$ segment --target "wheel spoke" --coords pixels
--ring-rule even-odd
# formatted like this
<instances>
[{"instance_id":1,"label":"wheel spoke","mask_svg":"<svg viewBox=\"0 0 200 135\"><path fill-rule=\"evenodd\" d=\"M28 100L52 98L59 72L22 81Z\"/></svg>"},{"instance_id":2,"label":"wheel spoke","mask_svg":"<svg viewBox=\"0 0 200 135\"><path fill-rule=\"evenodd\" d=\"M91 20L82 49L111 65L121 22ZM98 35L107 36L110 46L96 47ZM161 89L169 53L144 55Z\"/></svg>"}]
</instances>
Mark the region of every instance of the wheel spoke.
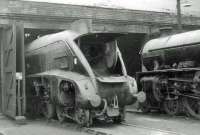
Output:
<instances>
[{"instance_id":1,"label":"wheel spoke","mask_svg":"<svg viewBox=\"0 0 200 135\"><path fill-rule=\"evenodd\" d=\"M85 109L77 108L75 114L75 118L76 122L82 126L87 126L88 128L91 124L92 126L92 119L90 111Z\"/></svg>"},{"instance_id":2,"label":"wheel spoke","mask_svg":"<svg viewBox=\"0 0 200 135\"><path fill-rule=\"evenodd\" d=\"M168 100L164 101L164 109L167 114L171 115L175 115L179 113L180 109L180 105L179 100Z\"/></svg>"},{"instance_id":3,"label":"wheel spoke","mask_svg":"<svg viewBox=\"0 0 200 135\"><path fill-rule=\"evenodd\" d=\"M54 117L55 113L55 109L54 105L48 102L45 102L42 107L42 112L44 116L48 119L50 119Z\"/></svg>"},{"instance_id":4,"label":"wheel spoke","mask_svg":"<svg viewBox=\"0 0 200 135\"><path fill-rule=\"evenodd\" d=\"M200 119L200 108L199 101L195 99L189 98L184 98L184 105L187 110L191 116L196 117L194 118Z\"/></svg>"},{"instance_id":5,"label":"wheel spoke","mask_svg":"<svg viewBox=\"0 0 200 135\"><path fill-rule=\"evenodd\" d=\"M63 115L64 113L64 108L60 106L57 106L56 109L57 119L58 117L59 122L63 122L65 120L65 116Z\"/></svg>"}]
</instances>

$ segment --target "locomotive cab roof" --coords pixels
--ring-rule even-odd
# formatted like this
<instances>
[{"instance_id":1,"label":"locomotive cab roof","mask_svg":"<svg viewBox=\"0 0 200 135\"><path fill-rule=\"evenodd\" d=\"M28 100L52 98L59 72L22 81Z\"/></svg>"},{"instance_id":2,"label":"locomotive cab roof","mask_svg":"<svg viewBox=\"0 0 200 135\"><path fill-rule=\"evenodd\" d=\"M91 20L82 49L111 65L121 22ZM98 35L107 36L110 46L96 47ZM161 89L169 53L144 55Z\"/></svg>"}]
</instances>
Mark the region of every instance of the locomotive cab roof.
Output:
<instances>
[{"instance_id":1,"label":"locomotive cab roof","mask_svg":"<svg viewBox=\"0 0 200 135\"><path fill-rule=\"evenodd\" d=\"M194 31L186 32L169 36L165 37L157 38L158 39L153 39L149 41L146 43L141 51L141 54L147 53L153 51L167 49L171 49L177 47L190 46L188 45L200 44L200 30L196 30Z\"/></svg>"},{"instance_id":2,"label":"locomotive cab roof","mask_svg":"<svg viewBox=\"0 0 200 135\"><path fill-rule=\"evenodd\" d=\"M29 51L31 51L44 46L60 40L66 41L67 40L73 40L77 38L77 37L81 35L73 31L67 30L69 31L64 31L56 33L46 35L39 38L30 43L27 47L26 45L26 49L27 53Z\"/></svg>"},{"instance_id":3,"label":"locomotive cab roof","mask_svg":"<svg viewBox=\"0 0 200 135\"><path fill-rule=\"evenodd\" d=\"M81 35L77 38L76 39L76 40L81 39L82 42L92 41L99 42L107 42L112 41L117 38L121 36L125 35L125 33L107 33L103 32L101 33L89 33Z\"/></svg>"},{"instance_id":4,"label":"locomotive cab roof","mask_svg":"<svg viewBox=\"0 0 200 135\"><path fill-rule=\"evenodd\" d=\"M57 33L46 35L39 38L35 40L27 46L26 45L26 50L27 52L33 50L34 50L41 47L46 45L60 40L67 41L75 41L81 38L83 41L94 40L95 38L95 41L108 42L113 40L117 38L126 34L127 33L107 33L109 32L93 33L81 34L74 31L68 30L67 30Z\"/></svg>"}]
</instances>

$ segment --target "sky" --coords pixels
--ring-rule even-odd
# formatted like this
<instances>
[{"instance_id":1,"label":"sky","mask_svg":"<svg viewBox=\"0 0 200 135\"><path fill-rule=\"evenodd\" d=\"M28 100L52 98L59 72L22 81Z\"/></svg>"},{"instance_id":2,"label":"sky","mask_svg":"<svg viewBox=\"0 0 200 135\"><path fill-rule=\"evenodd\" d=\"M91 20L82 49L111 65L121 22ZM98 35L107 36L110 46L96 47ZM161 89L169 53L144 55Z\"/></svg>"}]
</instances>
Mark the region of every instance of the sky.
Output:
<instances>
[{"instance_id":1,"label":"sky","mask_svg":"<svg viewBox=\"0 0 200 135\"><path fill-rule=\"evenodd\" d=\"M69 4L78 5L97 6L114 8L121 8L139 10L155 11L164 12L173 12L173 14L176 10L176 0L23 0L26 1L32 1L43 2L56 3ZM182 13L186 14L187 15L191 15L200 16L200 0L181 0L182 9ZM189 7L185 7L186 4L192 5Z\"/></svg>"}]
</instances>

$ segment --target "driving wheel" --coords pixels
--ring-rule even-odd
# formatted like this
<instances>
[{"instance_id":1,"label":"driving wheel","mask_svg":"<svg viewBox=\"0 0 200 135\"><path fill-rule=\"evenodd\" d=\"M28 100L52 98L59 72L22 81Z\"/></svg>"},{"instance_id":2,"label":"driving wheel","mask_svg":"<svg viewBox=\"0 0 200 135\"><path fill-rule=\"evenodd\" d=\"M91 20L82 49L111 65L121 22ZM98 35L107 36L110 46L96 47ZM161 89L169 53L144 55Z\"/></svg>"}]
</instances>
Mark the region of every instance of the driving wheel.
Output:
<instances>
[{"instance_id":1,"label":"driving wheel","mask_svg":"<svg viewBox=\"0 0 200 135\"><path fill-rule=\"evenodd\" d=\"M162 89L159 83L160 81L160 79L156 77L153 82L152 85L152 93L153 95L155 100L159 102L163 101L163 97L164 97L161 90L162 90Z\"/></svg>"},{"instance_id":2,"label":"driving wheel","mask_svg":"<svg viewBox=\"0 0 200 135\"><path fill-rule=\"evenodd\" d=\"M56 111L57 117L60 123L61 121L61 123L64 122L65 118L64 113L64 108L61 106L56 106Z\"/></svg>"},{"instance_id":3,"label":"driving wheel","mask_svg":"<svg viewBox=\"0 0 200 135\"><path fill-rule=\"evenodd\" d=\"M164 109L167 114L172 115L177 115L180 111L180 101L178 100L165 100L164 103Z\"/></svg>"},{"instance_id":4,"label":"driving wheel","mask_svg":"<svg viewBox=\"0 0 200 135\"><path fill-rule=\"evenodd\" d=\"M42 108L42 114L46 117L44 118L50 119L54 117L55 113L55 106L52 104L48 102L46 102L43 104L41 110Z\"/></svg>"},{"instance_id":5,"label":"driving wheel","mask_svg":"<svg viewBox=\"0 0 200 135\"><path fill-rule=\"evenodd\" d=\"M151 109L150 101L147 100L142 103L139 103L139 110L140 108L143 113L148 113L152 110Z\"/></svg>"},{"instance_id":6,"label":"driving wheel","mask_svg":"<svg viewBox=\"0 0 200 135\"><path fill-rule=\"evenodd\" d=\"M76 108L75 115L75 119L76 121L79 125L88 127L92 125L92 119L91 114L89 110L80 108Z\"/></svg>"},{"instance_id":7,"label":"driving wheel","mask_svg":"<svg viewBox=\"0 0 200 135\"><path fill-rule=\"evenodd\" d=\"M186 97L183 99L183 101L184 105L190 115L198 119L200 119L200 100L194 98Z\"/></svg>"}]
</instances>

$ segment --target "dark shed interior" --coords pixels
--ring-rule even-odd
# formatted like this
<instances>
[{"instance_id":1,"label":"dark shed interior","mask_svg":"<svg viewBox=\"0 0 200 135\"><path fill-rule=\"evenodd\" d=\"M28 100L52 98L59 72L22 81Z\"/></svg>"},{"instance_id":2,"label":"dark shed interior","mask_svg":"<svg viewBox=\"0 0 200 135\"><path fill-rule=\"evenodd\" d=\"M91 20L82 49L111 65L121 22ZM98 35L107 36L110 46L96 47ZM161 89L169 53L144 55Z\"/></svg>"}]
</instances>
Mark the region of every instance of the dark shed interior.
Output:
<instances>
[{"instance_id":1,"label":"dark shed interior","mask_svg":"<svg viewBox=\"0 0 200 135\"><path fill-rule=\"evenodd\" d=\"M137 72L141 70L140 61L140 57L139 53L142 47L145 42L146 38L146 34L132 33L133 34L129 34L120 38L119 39L119 43L118 45L120 50L122 54L123 60L124 60L128 75L132 76L134 77L136 73Z\"/></svg>"}]
</instances>

